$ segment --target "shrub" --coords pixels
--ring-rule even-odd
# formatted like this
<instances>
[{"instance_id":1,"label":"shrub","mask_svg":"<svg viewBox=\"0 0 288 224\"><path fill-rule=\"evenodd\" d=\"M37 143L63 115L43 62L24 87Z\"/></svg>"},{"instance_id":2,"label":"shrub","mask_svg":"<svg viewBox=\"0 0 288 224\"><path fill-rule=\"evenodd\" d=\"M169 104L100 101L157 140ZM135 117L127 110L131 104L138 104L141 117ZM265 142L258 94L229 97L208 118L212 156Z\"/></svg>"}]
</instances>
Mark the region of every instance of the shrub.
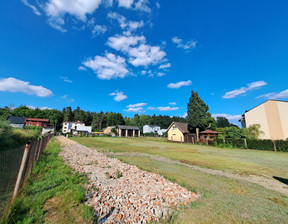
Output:
<instances>
[{"instance_id":1,"label":"shrub","mask_svg":"<svg viewBox=\"0 0 288 224\"><path fill-rule=\"evenodd\" d=\"M288 141L282 140L276 140L275 143L277 150L278 151L284 152L288 152Z\"/></svg>"},{"instance_id":2,"label":"shrub","mask_svg":"<svg viewBox=\"0 0 288 224\"><path fill-rule=\"evenodd\" d=\"M247 139L247 145L249 149L263 150L270 151L274 151L274 145L272 140L266 139L262 140L258 139Z\"/></svg>"},{"instance_id":3,"label":"shrub","mask_svg":"<svg viewBox=\"0 0 288 224\"><path fill-rule=\"evenodd\" d=\"M245 145L245 140L242 138L238 139L234 139L231 138L227 139L226 139L225 143L231 145L232 145L233 148L247 148Z\"/></svg>"}]
</instances>

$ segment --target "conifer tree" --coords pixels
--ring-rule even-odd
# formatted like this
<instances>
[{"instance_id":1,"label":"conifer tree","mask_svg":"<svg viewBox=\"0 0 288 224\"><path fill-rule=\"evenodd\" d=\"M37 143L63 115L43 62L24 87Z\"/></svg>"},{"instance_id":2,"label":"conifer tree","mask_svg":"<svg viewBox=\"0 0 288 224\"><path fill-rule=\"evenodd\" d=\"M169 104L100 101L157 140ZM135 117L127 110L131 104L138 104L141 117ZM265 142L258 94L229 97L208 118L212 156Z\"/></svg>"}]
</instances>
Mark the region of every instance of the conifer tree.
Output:
<instances>
[{"instance_id":1,"label":"conifer tree","mask_svg":"<svg viewBox=\"0 0 288 224\"><path fill-rule=\"evenodd\" d=\"M194 90L192 90L191 97L190 96L189 101L187 104L187 114L188 130L195 133L197 127L198 128L201 130L203 130L206 128L205 125L206 122L204 122L209 116L208 117L209 114L207 113L209 109L208 105L205 104L203 100L199 97L197 92L194 92Z\"/></svg>"}]
</instances>

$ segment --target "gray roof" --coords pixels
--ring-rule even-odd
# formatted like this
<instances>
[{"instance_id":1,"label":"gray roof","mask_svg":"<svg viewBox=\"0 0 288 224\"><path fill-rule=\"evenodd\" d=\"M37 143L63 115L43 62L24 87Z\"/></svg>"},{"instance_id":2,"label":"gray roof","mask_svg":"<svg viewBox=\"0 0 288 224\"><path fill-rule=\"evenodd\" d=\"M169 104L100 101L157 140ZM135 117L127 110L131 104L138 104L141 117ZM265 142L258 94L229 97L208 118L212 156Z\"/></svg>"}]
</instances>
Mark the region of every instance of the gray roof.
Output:
<instances>
[{"instance_id":1,"label":"gray roof","mask_svg":"<svg viewBox=\"0 0 288 224\"><path fill-rule=\"evenodd\" d=\"M13 124L25 124L26 117L20 117L12 116L8 116L6 120Z\"/></svg>"},{"instance_id":2,"label":"gray roof","mask_svg":"<svg viewBox=\"0 0 288 224\"><path fill-rule=\"evenodd\" d=\"M121 125L117 125L117 128L131 130L140 130L140 128L135 126L129 126Z\"/></svg>"}]
</instances>

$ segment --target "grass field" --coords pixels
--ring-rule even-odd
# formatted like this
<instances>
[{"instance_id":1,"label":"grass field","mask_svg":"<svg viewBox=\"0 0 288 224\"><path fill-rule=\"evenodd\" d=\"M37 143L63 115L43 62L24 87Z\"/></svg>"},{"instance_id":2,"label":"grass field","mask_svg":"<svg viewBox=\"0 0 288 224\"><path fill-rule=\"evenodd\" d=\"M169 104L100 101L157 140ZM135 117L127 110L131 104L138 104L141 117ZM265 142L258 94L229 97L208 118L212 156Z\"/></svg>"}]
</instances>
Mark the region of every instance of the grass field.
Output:
<instances>
[{"instance_id":1,"label":"grass field","mask_svg":"<svg viewBox=\"0 0 288 224\"><path fill-rule=\"evenodd\" d=\"M151 158L140 156L119 156L115 156L124 162L138 166L142 169L161 174L172 181L176 182L190 190L201 194L202 198L196 202L191 207L180 211L174 216L173 223L287 223L288 217L288 197L264 188L259 185L204 173L182 165L158 161ZM288 179L288 153L279 153L262 151L237 149L226 149L197 145L191 145L172 143L166 142L160 139L148 138L129 138L87 137L78 137L73 139L82 144L96 149L103 152L138 152L165 157L176 160L182 160L199 166L236 173L244 175L251 174L270 176L279 176Z\"/></svg>"}]
</instances>

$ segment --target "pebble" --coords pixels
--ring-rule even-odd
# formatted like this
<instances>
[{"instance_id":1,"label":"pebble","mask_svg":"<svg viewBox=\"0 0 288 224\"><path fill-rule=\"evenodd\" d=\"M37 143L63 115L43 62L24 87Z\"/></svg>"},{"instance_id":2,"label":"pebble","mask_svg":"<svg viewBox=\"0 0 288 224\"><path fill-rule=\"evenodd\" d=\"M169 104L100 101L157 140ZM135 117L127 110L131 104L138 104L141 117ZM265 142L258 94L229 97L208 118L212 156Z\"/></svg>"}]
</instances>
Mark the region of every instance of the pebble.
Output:
<instances>
[{"instance_id":1,"label":"pebble","mask_svg":"<svg viewBox=\"0 0 288 224\"><path fill-rule=\"evenodd\" d=\"M99 152L94 149L88 148L80 144L64 145L60 154L64 161L75 170L88 176L89 184L87 184L86 205L93 207L97 215L99 222L106 223L147 223L153 221L157 222L161 219L169 219L174 209L179 209L180 205L188 206L199 197L193 192L191 192L177 184L171 182L160 175L141 170L135 166L126 164L115 158L110 158Z\"/></svg>"}]
</instances>

